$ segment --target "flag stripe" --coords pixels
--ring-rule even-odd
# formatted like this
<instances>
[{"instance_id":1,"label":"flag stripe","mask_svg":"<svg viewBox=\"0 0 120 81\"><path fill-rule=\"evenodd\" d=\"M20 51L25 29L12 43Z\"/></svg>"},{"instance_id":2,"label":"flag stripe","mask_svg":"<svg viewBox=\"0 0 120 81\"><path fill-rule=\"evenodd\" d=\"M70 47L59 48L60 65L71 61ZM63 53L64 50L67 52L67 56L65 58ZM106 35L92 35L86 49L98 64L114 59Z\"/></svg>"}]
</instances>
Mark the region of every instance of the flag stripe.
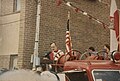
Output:
<instances>
[{"instance_id":1,"label":"flag stripe","mask_svg":"<svg viewBox=\"0 0 120 81\"><path fill-rule=\"evenodd\" d=\"M68 31L66 31L66 51L69 52L71 51L72 47L71 41L70 32Z\"/></svg>"}]
</instances>

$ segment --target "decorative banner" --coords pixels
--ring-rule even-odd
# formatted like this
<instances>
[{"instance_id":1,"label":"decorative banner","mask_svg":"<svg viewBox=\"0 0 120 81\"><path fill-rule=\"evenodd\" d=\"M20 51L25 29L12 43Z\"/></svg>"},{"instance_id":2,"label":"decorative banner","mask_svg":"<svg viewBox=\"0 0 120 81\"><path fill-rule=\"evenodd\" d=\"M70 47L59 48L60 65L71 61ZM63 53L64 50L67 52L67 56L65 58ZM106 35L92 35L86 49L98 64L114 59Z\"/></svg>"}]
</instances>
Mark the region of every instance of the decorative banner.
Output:
<instances>
[{"instance_id":1,"label":"decorative banner","mask_svg":"<svg viewBox=\"0 0 120 81\"><path fill-rule=\"evenodd\" d=\"M77 7L70 2L65 0L61 0L69 7L70 7L77 12L81 13L86 16L90 19L91 19L95 21L100 24L102 24L104 28L109 28L109 25L106 24L100 20L94 17L83 10ZM101 0L98 1L100 2Z\"/></svg>"},{"instance_id":2,"label":"decorative banner","mask_svg":"<svg viewBox=\"0 0 120 81\"><path fill-rule=\"evenodd\" d=\"M109 3L107 3L101 0L97 0L100 2L104 4L109 7L110 7Z\"/></svg>"}]
</instances>

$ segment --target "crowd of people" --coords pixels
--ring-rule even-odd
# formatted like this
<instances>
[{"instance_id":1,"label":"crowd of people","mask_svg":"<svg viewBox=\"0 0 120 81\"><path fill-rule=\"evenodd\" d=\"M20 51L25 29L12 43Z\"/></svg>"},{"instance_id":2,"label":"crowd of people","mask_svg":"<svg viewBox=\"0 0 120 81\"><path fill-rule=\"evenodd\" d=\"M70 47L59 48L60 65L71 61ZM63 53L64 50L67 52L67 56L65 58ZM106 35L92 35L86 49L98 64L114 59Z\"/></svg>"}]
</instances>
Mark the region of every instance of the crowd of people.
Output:
<instances>
[{"instance_id":1,"label":"crowd of people","mask_svg":"<svg viewBox=\"0 0 120 81\"><path fill-rule=\"evenodd\" d=\"M0 81L59 81L59 78L57 74L52 73L49 71L45 71L40 74L39 74L34 71L30 70L26 70L20 69L22 70L17 70L7 71L1 74L0 75Z\"/></svg>"},{"instance_id":2,"label":"crowd of people","mask_svg":"<svg viewBox=\"0 0 120 81\"><path fill-rule=\"evenodd\" d=\"M100 51L96 51L96 49L92 46L89 47L85 52L86 53L82 53L79 58L79 59L76 60L110 60L111 59L110 48L109 44L104 44L103 47L104 48ZM52 66L51 65L52 63L56 63L56 61L61 60L59 58L63 55L67 54L65 53L58 48L56 43L54 42L50 44L51 51L46 54L44 58L44 60L47 60L45 59L50 60L53 62L47 65L47 67L48 65L47 70L49 70L55 71L55 68ZM44 66L47 64L43 65Z\"/></svg>"},{"instance_id":3,"label":"crowd of people","mask_svg":"<svg viewBox=\"0 0 120 81\"><path fill-rule=\"evenodd\" d=\"M42 68L41 72L39 73L36 71L25 70L21 70L7 71L0 74L0 81L49 81L47 80L52 81L59 81L59 78L57 74L56 74L52 71L49 70L51 69L47 69L46 65L43 65ZM96 51L94 47L89 47L86 51L86 52L81 55L85 55L84 54L87 56L83 59L86 60L98 60L99 53L102 53L100 54L102 57L101 61L102 60L107 60L111 58L110 55L110 46L108 44L104 44L103 48L104 49L99 52ZM64 52L59 49L58 48L56 44L56 42L55 44L54 42L50 44L51 50L51 51L46 54L44 58L48 60L51 60L55 62L63 55L65 54Z\"/></svg>"},{"instance_id":4,"label":"crowd of people","mask_svg":"<svg viewBox=\"0 0 120 81\"><path fill-rule=\"evenodd\" d=\"M83 59L86 60L97 60L98 59L97 56L102 56L101 60L107 60L111 58L110 55L111 55L110 52L110 48L109 44L104 44L103 47L104 48L100 51L96 51L94 47L92 47L92 46L87 49L85 53L84 52L83 55L85 54L85 56L86 57L82 58L83 61ZM65 54L63 51L59 50L55 42L54 42L50 44L51 50L51 51L46 54L45 57L45 58L53 61L57 61L59 58L60 57ZM81 58L79 59L81 60Z\"/></svg>"}]
</instances>

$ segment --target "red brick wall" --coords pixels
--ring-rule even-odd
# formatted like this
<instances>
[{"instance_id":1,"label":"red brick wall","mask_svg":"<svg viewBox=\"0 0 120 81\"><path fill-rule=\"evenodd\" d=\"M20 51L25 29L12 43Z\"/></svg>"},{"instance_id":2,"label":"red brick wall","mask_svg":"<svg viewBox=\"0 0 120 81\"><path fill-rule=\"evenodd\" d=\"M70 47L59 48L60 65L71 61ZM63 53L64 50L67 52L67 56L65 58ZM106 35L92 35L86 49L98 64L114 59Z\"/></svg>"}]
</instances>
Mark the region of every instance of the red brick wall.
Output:
<instances>
[{"instance_id":1,"label":"red brick wall","mask_svg":"<svg viewBox=\"0 0 120 81\"><path fill-rule=\"evenodd\" d=\"M19 51L18 58L19 56L18 60L18 64L19 68L31 68L30 59L30 58L33 53L34 48L35 32L35 26L36 22L35 24L36 18L36 4L35 0L21 0L21 17L20 17L22 21L21 20L20 28L19 43L19 48L18 53Z\"/></svg>"},{"instance_id":2,"label":"red brick wall","mask_svg":"<svg viewBox=\"0 0 120 81\"><path fill-rule=\"evenodd\" d=\"M109 33L109 29L104 29L102 25L97 23L97 22L92 20L80 13L77 13L70 8L69 8L64 4L59 5L61 6L56 6L55 0L41 0L42 4L41 10L40 29L40 33L39 50L39 54L40 56L45 53L45 52L50 51L50 44L51 42L55 42L59 45L57 46L64 51L65 49L65 37L67 17L67 13L68 9L71 13L70 24L70 29L72 40L73 45L73 49L76 49L82 52L87 48L91 46L95 47L97 50L101 50L103 46L105 43L109 43L109 37L110 39ZM21 0L21 12L20 10L21 16L21 21L19 34L19 39L18 62L18 66L21 68L31 68L30 59L31 54L33 54L34 46L35 34L35 30L36 12L36 4L35 0ZM68 0L73 2L72 3L81 9L87 12L96 18L101 20L102 21L107 24L109 24L109 7L104 4L101 3L96 0ZM3 13L8 13L7 11ZM8 61L9 63L9 59L8 57ZM9 64L6 66L7 67Z\"/></svg>"},{"instance_id":3,"label":"red brick wall","mask_svg":"<svg viewBox=\"0 0 120 81\"><path fill-rule=\"evenodd\" d=\"M109 43L109 29L104 29L102 25L97 23L96 21L92 20L80 13L76 13L73 9L69 8L64 4L59 5L61 6L56 6L55 0L49 0L51 1L46 0L42 0L42 7L41 18L40 35L40 44L39 51L40 49L40 54L44 54L45 52L50 50L50 46L49 44L53 41L57 42L58 45L60 49L65 50L65 34L66 28L67 16L67 12L69 9L71 13L70 24L70 28L72 40L73 45L73 49L76 49L82 52L87 48L91 46L95 47L97 50L101 50L103 46L105 43ZM101 3L96 0L68 0L74 3L73 4L90 14L96 18L99 19L105 23L109 25L109 7L104 4Z\"/></svg>"}]
</instances>

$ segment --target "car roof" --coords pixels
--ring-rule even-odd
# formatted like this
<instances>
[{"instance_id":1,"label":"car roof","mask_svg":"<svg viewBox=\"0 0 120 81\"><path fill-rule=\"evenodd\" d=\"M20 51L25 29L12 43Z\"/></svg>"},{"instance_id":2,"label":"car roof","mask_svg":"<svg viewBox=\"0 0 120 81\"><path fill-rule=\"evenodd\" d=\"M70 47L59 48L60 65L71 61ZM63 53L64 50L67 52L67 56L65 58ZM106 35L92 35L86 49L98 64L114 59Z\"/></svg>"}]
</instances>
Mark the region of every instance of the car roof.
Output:
<instances>
[{"instance_id":1,"label":"car roof","mask_svg":"<svg viewBox=\"0 0 120 81\"><path fill-rule=\"evenodd\" d=\"M120 71L120 61L116 62L114 62L110 60L77 60L73 61L69 61L65 62L64 67L64 71L71 70L77 70L81 71L82 69L82 71L86 70L99 69L119 69Z\"/></svg>"}]
</instances>

